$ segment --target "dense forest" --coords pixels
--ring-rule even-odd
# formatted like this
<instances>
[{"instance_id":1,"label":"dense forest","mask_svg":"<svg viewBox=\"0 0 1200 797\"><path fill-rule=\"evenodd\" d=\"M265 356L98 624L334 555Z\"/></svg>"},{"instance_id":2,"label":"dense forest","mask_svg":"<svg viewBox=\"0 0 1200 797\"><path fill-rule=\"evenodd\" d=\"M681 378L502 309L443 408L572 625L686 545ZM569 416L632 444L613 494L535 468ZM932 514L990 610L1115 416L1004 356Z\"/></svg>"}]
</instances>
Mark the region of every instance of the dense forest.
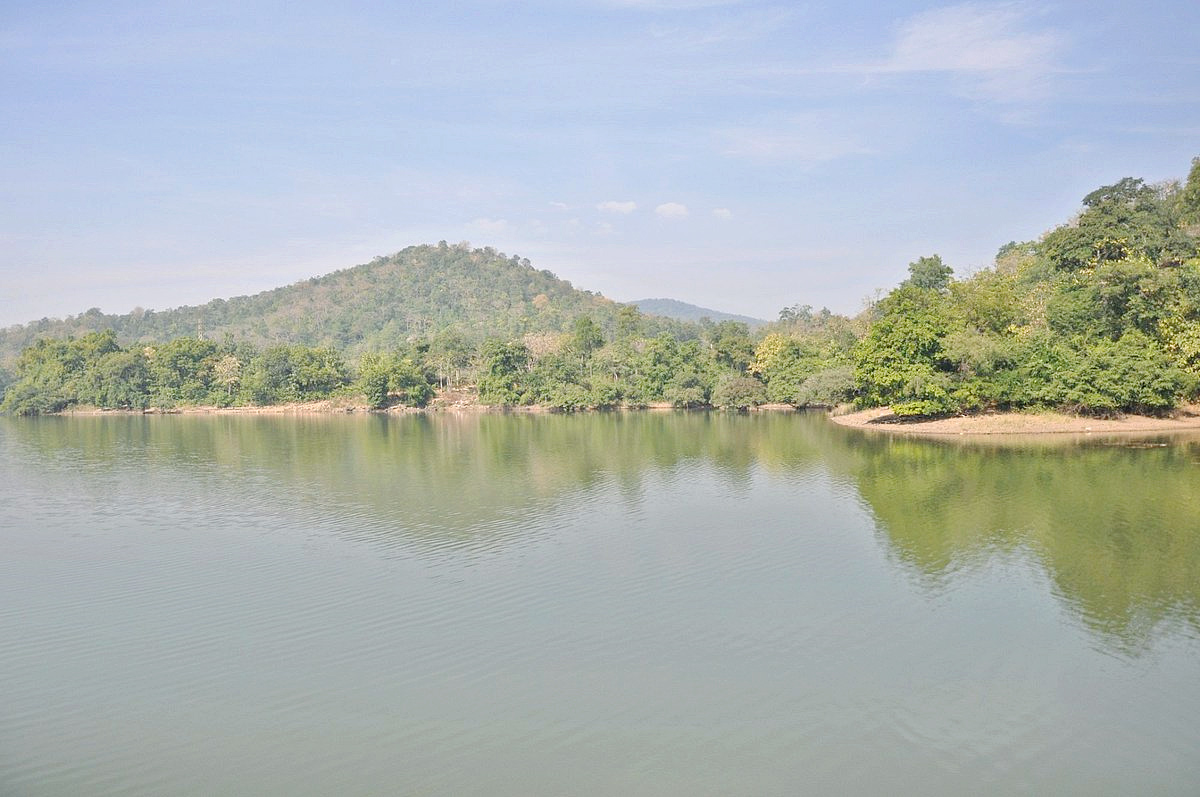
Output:
<instances>
[{"instance_id":1,"label":"dense forest","mask_svg":"<svg viewBox=\"0 0 1200 797\"><path fill-rule=\"evenodd\" d=\"M868 331L855 347L855 390L860 405L890 405L900 415L926 415L996 408L1052 407L1082 413L1161 412L1196 394L1200 362L1200 159L1195 159L1187 182L1147 185L1142 179L1126 178L1086 195L1080 215L1034 242L1008 244L1000 249L994 266L958 281L936 255L910 264L910 278L871 308Z\"/></svg>"},{"instance_id":2,"label":"dense forest","mask_svg":"<svg viewBox=\"0 0 1200 797\"><path fill-rule=\"evenodd\" d=\"M760 404L889 406L900 416L1046 407L1087 414L1160 413L1197 396L1200 380L1200 157L1185 181L1152 185L1130 177L1086 195L1079 216L1036 240L1002 246L992 266L959 279L937 254L910 262L908 278L853 319L801 305L783 309L778 320L755 332L739 321L669 322L580 290L518 258L461 246L416 246L389 258L264 294L173 311L115 316L95 314L9 330L10 339L30 337L12 370L0 374L4 411L21 414L52 412L79 404L128 409L204 404L222 406L302 401L332 396L359 397L369 406L424 405L440 391L472 392L484 405L539 405L565 410L669 403L675 406L742 409ZM76 336L56 339L43 333L72 330Z\"/></svg>"}]
</instances>

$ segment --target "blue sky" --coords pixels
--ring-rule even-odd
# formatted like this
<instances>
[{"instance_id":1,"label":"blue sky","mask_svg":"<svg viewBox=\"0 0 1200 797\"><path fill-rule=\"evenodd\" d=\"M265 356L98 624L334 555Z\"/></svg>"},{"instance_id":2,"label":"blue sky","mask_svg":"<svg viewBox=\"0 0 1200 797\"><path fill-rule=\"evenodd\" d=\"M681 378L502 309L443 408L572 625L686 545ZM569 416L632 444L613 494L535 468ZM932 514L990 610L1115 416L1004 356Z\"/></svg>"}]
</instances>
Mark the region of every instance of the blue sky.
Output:
<instances>
[{"instance_id":1,"label":"blue sky","mask_svg":"<svg viewBox=\"0 0 1200 797\"><path fill-rule=\"evenodd\" d=\"M1084 193L1123 177L1182 178L1200 149L1200 2L793 3L705 0L565 0L561 2L350 3L158 2L52 3L6 0L0 17L0 325L100 308L108 312L167 307L267 289L427 242L466 240L516 255L617 300L664 296L765 318L796 302L857 313L864 298L901 280L909 261L937 251L961 275L985 266L1005 241L1031 239L1075 214Z\"/></svg>"}]
</instances>

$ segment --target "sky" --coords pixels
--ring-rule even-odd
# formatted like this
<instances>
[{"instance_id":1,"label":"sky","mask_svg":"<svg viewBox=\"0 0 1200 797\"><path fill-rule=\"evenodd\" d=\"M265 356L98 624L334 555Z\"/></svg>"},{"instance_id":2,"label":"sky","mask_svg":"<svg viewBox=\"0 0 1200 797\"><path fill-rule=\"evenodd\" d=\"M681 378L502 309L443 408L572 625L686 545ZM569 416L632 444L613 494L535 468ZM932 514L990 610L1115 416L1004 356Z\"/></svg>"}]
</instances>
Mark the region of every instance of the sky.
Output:
<instances>
[{"instance_id":1,"label":"sky","mask_svg":"<svg viewBox=\"0 0 1200 797\"><path fill-rule=\"evenodd\" d=\"M102 2L4 0L0 19L0 326L83 312L165 308L265 290L440 239L493 247L618 301L665 297L769 319L795 303L852 313L905 277L908 262L936 252L961 276L988 266L1004 242L1034 239L1077 213L1085 193L1129 175L1156 181L1184 178L1200 148L1200 2L764 2L728 0L610 0L415 2Z\"/></svg>"}]
</instances>

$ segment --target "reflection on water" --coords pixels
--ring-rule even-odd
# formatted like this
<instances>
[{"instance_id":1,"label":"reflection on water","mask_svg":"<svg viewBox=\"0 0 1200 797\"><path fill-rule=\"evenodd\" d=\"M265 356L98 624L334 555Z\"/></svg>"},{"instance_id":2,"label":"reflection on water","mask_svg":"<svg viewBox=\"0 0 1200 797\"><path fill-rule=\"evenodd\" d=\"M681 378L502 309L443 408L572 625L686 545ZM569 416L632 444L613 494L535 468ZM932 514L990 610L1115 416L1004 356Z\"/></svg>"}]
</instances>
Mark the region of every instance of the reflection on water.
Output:
<instances>
[{"instance_id":1,"label":"reflection on water","mask_svg":"<svg viewBox=\"0 0 1200 797\"><path fill-rule=\"evenodd\" d=\"M747 478L756 463L772 469L815 467L819 453L812 439L794 433L793 418L768 417L755 424L732 424L719 416L695 413L648 413L581 416L459 415L244 417L237 416L54 418L11 423L5 429L16 445L13 456L30 461L50 457L79 464L93 474L134 465L154 470L156 478L171 472L189 481L233 474L247 486L259 485L273 500L353 513L359 522L345 533L377 536L383 545L391 535L436 547L463 542L535 513L534 507L576 498L601 481L615 480L627 496L642 496L644 477L651 472L669 474L687 461L714 465L731 484Z\"/></svg>"},{"instance_id":2,"label":"reflection on water","mask_svg":"<svg viewBox=\"0 0 1200 797\"><path fill-rule=\"evenodd\" d=\"M823 468L853 484L878 521L883 540L927 587L935 590L963 569L984 564L997 552L1034 554L1062 598L1092 629L1132 652L1143 646L1164 619L1178 619L1200 628L1200 439L1184 437L1139 440L1099 439L1071 445L939 442L859 433L832 426L816 416L767 415L753 419L696 413L541 417L516 415L230 417L84 417L8 423L15 458L67 460L95 475L133 464L195 483L233 476L262 500L354 518L338 533L430 551L494 546L521 532L523 520L553 505L579 500L600 482L615 482L626 502L646 501L644 482L650 472L669 476L687 462L714 466L728 485L748 481L754 466L776 474L801 474Z\"/></svg>"},{"instance_id":3,"label":"reflection on water","mask_svg":"<svg viewBox=\"0 0 1200 797\"><path fill-rule=\"evenodd\" d=\"M488 794L1107 793L1193 794L1200 775L1200 440L1175 438L1150 448L1099 440L1065 444L975 445L882 437L834 427L819 415L642 413L571 416L477 415L0 418L0 685L0 794Z\"/></svg>"},{"instance_id":4,"label":"reflection on water","mask_svg":"<svg viewBox=\"0 0 1200 797\"><path fill-rule=\"evenodd\" d=\"M1031 553L1053 583L1057 595L1107 642L1132 653L1145 647L1165 621L1176 620L1200 631L1200 439L1168 438L1153 441L1102 439L1076 445L1030 444L1015 446L928 441L860 435L850 444L829 452L834 467L849 473L879 521L883 535L899 559L934 587L961 569L984 564L997 553L1019 551Z\"/></svg>"}]
</instances>

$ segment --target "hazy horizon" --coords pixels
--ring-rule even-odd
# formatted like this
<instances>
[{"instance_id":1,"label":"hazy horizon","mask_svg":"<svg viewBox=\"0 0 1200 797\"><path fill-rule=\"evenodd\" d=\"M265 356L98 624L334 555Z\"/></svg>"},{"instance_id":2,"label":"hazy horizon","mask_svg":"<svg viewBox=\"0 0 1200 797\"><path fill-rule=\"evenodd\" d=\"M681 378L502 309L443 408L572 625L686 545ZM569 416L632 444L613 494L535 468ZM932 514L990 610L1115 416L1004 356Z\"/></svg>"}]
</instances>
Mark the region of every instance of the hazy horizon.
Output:
<instances>
[{"instance_id":1,"label":"hazy horizon","mask_svg":"<svg viewBox=\"0 0 1200 797\"><path fill-rule=\"evenodd\" d=\"M1188 34L1200 26L1200 6L1182 2L1038 6L1030 3L925 3L813 5L712 0L588 0L515 4L477 0L449 8L366 3L333 12L318 4L81 4L65 8L15 1L0 22L0 106L9 122L1 139L0 326L75 314L94 306L110 313L167 308L254 293L348 267L419 244L462 240L529 258L536 267L619 301L663 296L726 312L769 319L796 302L854 314L865 298L902 280L907 262L936 251L960 274L987 266L1001 244L1034 238L1075 214L1085 193L1129 175L1154 181L1183 178L1200 148L1200 66Z\"/></svg>"}]
</instances>

